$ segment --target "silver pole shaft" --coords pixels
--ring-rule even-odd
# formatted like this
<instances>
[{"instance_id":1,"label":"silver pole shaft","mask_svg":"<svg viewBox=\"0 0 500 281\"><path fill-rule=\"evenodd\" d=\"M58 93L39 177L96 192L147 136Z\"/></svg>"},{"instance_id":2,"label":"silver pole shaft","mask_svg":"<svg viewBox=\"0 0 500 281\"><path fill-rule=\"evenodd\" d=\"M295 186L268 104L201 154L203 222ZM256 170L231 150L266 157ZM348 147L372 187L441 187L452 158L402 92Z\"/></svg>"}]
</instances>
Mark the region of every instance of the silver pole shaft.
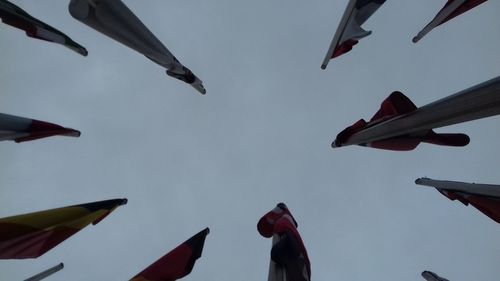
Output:
<instances>
[{"instance_id":1,"label":"silver pole shaft","mask_svg":"<svg viewBox=\"0 0 500 281\"><path fill-rule=\"evenodd\" d=\"M42 272L31 277L27 279L24 280L26 281L38 281L44 279L49 276L59 271L64 268L64 264L62 263L59 264Z\"/></svg>"}]
</instances>

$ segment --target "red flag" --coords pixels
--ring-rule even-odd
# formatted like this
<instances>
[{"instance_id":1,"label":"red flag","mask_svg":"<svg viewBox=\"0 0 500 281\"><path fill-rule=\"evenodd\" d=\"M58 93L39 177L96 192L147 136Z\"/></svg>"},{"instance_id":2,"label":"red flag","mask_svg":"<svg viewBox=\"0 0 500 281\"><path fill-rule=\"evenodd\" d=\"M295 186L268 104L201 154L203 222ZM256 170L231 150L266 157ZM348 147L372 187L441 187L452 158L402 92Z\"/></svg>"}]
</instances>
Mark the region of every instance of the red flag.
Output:
<instances>
[{"instance_id":1,"label":"red flag","mask_svg":"<svg viewBox=\"0 0 500 281\"><path fill-rule=\"evenodd\" d=\"M358 120L355 124L346 128L337 135L333 145L338 148L348 141L351 136L368 128L376 126L384 122L405 116L416 110L417 108L412 101L400 92L396 91L383 101L380 108L371 119L368 123L363 119ZM360 144L361 146L365 146L382 149L400 151L406 151L415 149L421 142L425 142L439 145L452 146L464 146L468 144L470 140L468 136L464 134L448 134L436 133L432 130L426 130L413 133Z\"/></svg>"},{"instance_id":2,"label":"red flag","mask_svg":"<svg viewBox=\"0 0 500 281\"><path fill-rule=\"evenodd\" d=\"M337 57L348 52L358 43L360 39L365 37L371 34L371 31L366 31L361 27L386 0L350 0L335 34L330 45L322 65L321 68L325 69L330 59Z\"/></svg>"},{"instance_id":3,"label":"red flag","mask_svg":"<svg viewBox=\"0 0 500 281\"><path fill-rule=\"evenodd\" d=\"M206 228L195 235L177 247L155 262L131 279L131 281L171 281L179 279L189 274L192 270L197 259L201 257L205 239L209 232L209 228Z\"/></svg>"},{"instance_id":4,"label":"red flag","mask_svg":"<svg viewBox=\"0 0 500 281\"><path fill-rule=\"evenodd\" d=\"M436 27L446 22L487 1L488 0L448 0L444 7L441 9L431 22L424 27L412 40L415 44L421 39L429 32Z\"/></svg>"},{"instance_id":5,"label":"red flag","mask_svg":"<svg viewBox=\"0 0 500 281\"><path fill-rule=\"evenodd\" d=\"M263 216L259 221L257 225L258 232L264 237L268 238L273 237L273 245L271 251L271 260L268 281L310 281L311 274L310 263L307 252L299 233L297 230L298 225L287 207L284 203L279 203L275 208Z\"/></svg>"}]
</instances>

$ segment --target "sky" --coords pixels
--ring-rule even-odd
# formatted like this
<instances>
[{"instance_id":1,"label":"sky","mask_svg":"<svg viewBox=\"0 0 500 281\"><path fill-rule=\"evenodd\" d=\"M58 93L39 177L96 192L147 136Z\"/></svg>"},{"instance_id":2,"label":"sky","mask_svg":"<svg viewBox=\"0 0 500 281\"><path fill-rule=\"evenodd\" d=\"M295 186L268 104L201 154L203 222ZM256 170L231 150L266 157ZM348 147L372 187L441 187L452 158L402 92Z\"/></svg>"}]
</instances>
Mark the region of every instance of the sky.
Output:
<instances>
[{"instance_id":1,"label":"sky","mask_svg":"<svg viewBox=\"0 0 500 281\"><path fill-rule=\"evenodd\" d=\"M90 52L85 58L61 46L26 37L22 31L0 24L1 65L0 70L1 112L51 122L82 131L81 138L54 137L25 143L1 142L0 147L0 217L113 198L128 198L128 202L97 225L87 227L38 259L0 261L0 280L23 280L62 261L66 267L46 280L126 280L205 227L210 227L202 257L184 281L267 280L271 240L261 237L256 230L257 220L279 202L285 202L295 217L311 261L312 281L423 280L419 272L429 269L452 281L496 281L500 275L500 226L475 209L447 199L432 188L414 185L414 180L419 177L470 182L500 184L498 138L500 117L492 117L435 130L439 132L467 133L472 139L468 146L461 148L423 144L411 152L394 152L355 146L333 149L329 146L339 132L361 118L370 118L393 90L404 92L418 107L500 75L499 1L489 1L439 27L414 45L410 40L441 8L447 1L388 1L362 26L373 34L361 40L351 52L331 61L326 70L319 69L348 0L289 1L175 0L124 1L127 5L182 63L203 80L208 93L203 97L190 86L165 75L164 69L132 50L73 19L67 11L68 1L19 1L13 2L34 16L66 33Z\"/></svg>"}]
</instances>

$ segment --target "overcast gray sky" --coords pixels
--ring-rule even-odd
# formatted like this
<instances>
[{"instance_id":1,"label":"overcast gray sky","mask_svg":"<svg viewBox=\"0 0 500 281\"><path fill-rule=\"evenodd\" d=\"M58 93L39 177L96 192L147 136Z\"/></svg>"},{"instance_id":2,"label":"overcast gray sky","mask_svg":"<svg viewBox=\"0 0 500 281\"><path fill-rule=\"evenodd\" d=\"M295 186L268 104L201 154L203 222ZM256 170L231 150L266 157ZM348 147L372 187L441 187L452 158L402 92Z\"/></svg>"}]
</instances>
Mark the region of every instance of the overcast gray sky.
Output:
<instances>
[{"instance_id":1,"label":"overcast gray sky","mask_svg":"<svg viewBox=\"0 0 500 281\"><path fill-rule=\"evenodd\" d=\"M63 261L66 268L47 280L126 280L206 226L210 227L203 255L185 281L266 281L271 241L260 237L255 227L259 217L283 200L293 212L311 259L313 281L423 280L419 273L426 268L453 281L497 281L500 274L500 226L473 208L449 200L434 190L413 184L417 177L500 184L499 116L439 129L438 132L465 132L472 140L464 149L423 144L412 152L391 152L360 147L330 148L330 143L340 131L360 118L371 118L384 98L396 89L404 92L418 107L500 75L499 1L489 1L432 31L415 46L410 39L431 20L446 1L387 1L364 26L374 34L362 40L351 52L332 61L324 72L319 67L348 1L319 0L315 1L154 0L125 2L178 59L203 80L208 94L203 97L188 85L166 76L164 70L139 54L73 19L67 11L68 0L18 1L14 2L34 16L59 29L87 48L90 56L84 58L61 46L28 38L22 31L0 24L2 63L0 68L1 112L52 122L83 131L80 139L56 137L19 144L4 141L0 145L0 217L105 199L126 197L130 201L96 226L89 226L37 260L0 260L0 280L21 280Z\"/></svg>"}]
</instances>

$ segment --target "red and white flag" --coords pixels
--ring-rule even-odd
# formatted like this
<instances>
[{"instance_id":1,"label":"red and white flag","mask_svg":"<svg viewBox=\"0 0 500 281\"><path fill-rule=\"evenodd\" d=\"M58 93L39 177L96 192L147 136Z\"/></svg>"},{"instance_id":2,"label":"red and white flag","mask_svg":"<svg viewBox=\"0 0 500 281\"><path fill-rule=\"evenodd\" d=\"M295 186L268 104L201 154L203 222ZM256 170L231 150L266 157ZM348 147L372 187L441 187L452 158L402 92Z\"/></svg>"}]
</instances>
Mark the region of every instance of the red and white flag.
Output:
<instances>
[{"instance_id":1,"label":"red and white flag","mask_svg":"<svg viewBox=\"0 0 500 281\"><path fill-rule=\"evenodd\" d=\"M475 7L487 1L488 0L448 0L444 7L443 7L429 24L428 24L412 39L413 43L417 43L421 39L434 28Z\"/></svg>"},{"instance_id":2,"label":"red and white flag","mask_svg":"<svg viewBox=\"0 0 500 281\"><path fill-rule=\"evenodd\" d=\"M339 25L322 64L321 68L325 69L330 59L332 59L348 52L357 44L359 40L371 34L371 31L366 31L360 26L365 23L368 19L386 0L350 0Z\"/></svg>"},{"instance_id":3,"label":"red and white flag","mask_svg":"<svg viewBox=\"0 0 500 281\"><path fill-rule=\"evenodd\" d=\"M463 182L436 180L425 178L420 178L415 181L416 184L434 187L442 194L452 200L457 200L461 202L465 205L471 205L498 223L500 223L500 185L467 183Z\"/></svg>"},{"instance_id":4,"label":"red and white flag","mask_svg":"<svg viewBox=\"0 0 500 281\"><path fill-rule=\"evenodd\" d=\"M69 128L66 128L59 125L38 120L21 117L0 113L0 141L7 140L15 141L16 143L44 138L58 135L63 136L78 137L81 135L80 131Z\"/></svg>"}]
</instances>

